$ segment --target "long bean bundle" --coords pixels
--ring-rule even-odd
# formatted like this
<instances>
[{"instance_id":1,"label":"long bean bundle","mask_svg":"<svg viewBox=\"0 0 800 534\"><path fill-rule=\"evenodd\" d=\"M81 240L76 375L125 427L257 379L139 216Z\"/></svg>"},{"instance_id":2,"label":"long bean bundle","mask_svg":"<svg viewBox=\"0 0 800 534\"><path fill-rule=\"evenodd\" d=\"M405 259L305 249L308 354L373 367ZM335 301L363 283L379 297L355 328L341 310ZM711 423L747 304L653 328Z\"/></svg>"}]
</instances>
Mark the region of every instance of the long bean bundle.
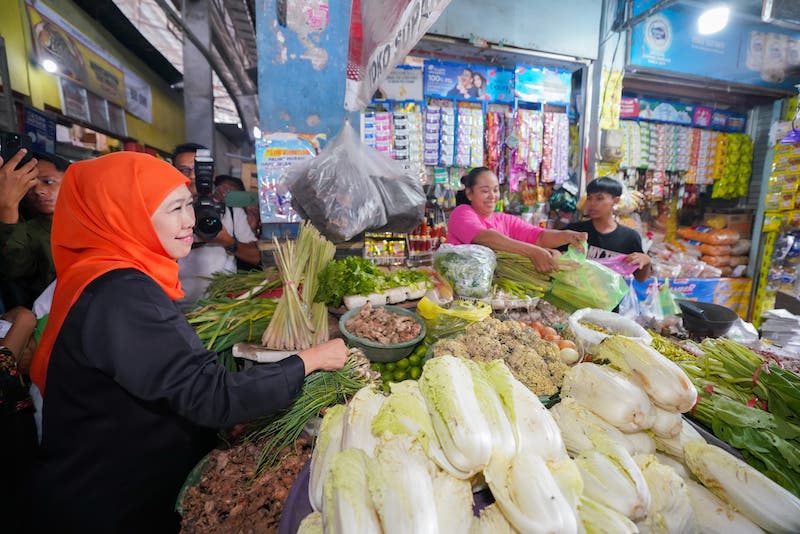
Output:
<instances>
[{"instance_id":1,"label":"long bean bundle","mask_svg":"<svg viewBox=\"0 0 800 534\"><path fill-rule=\"evenodd\" d=\"M254 478L266 469L272 468L277 462L282 450L297 439L305 426L311 419L321 414L322 410L328 407L345 401L363 387L379 380L380 375L371 369L369 362L359 349L351 349L347 362L341 370L333 372L318 371L307 376L301 391L288 408L272 416L257 420L250 431L246 434L245 439L255 442L264 440L264 447L255 471Z\"/></svg>"},{"instance_id":2,"label":"long bean bundle","mask_svg":"<svg viewBox=\"0 0 800 534\"><path fill-rule=\"evenodd\" d=\"M200 306L186 315L187 320L194 328L201 340L208 349L220 352L225 350L240 342L250 342L260 339L261 333L268 327L278 302L274 299L259 298L240 300L227 297L202 300Z\"/></svg>"}]
</instances>

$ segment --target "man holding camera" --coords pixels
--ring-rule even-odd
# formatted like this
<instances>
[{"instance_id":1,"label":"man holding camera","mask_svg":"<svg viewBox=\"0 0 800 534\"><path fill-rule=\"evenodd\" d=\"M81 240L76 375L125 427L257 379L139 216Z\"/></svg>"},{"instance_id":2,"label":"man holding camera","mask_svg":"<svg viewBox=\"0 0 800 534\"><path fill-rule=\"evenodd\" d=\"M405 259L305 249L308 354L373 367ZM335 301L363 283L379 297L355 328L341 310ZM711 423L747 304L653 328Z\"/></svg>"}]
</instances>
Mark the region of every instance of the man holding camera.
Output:
<instances>
[{"instance_id":1,"label":"man holding camera","mask_svg":"<svg viewBox=\"0 0 800 534\"><path fill-rule=\"evenodd\" d=\"M195 198L195 211L197 221L195 227L195 242L189 255L179 260L181 285L186 297L180 302L182 308L189 309L202 297L209 283L208 277L217 272L232 273L236 271L236 259L257 265L260 261L260 252L257 247L256 238L247 223L246 213L240 208L225 209L213 197L213 161L208 157L198 158L198 151L207 151L204 146L192 142L177 146L173 154L173 165L190 180L189 188Z\"/></svg>"}]
</instances>

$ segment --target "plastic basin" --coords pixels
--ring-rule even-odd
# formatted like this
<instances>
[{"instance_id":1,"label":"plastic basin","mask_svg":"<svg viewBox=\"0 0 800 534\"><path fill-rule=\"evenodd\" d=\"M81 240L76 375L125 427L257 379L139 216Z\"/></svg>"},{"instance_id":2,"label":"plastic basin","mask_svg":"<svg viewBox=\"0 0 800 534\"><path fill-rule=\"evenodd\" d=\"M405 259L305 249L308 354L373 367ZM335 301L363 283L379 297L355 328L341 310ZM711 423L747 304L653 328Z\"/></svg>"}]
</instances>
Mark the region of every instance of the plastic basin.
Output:
<instances>
[{"instance_id":1,"label":"plastic basin","mask_svg":"<svg viewBox=\"0 0 800 534\"><path fill-rule=\"evenodd\" d=\"M413 318L421 327L420 333L416 338L402 343L390 344L383 344L355 336L346 329L346 323L352 316L360 312L361 307L355 308L345 313L339 320L339 328L350 346L361 348L370 361L384 363L395 362L409 355L417 344L423 340L426 334L426 326L423 320L415 313L404 308L390 305L376 306L374 308L384 308L392 312Z\"/></svg>"},{"instance_id":2,"label":"plastic basin","mask_svg":"<svg viewBox=\"0 0 800 534\"><path fill-rule=\"evenodd\" d=\"M717 304L694 301L682 300L677 300L682 312L682 318L684 327L690 332L701 337L707 337L716 338L725 334L738 319L738 315L732 310L728 308Z\"/></svg>"}]
</instances>

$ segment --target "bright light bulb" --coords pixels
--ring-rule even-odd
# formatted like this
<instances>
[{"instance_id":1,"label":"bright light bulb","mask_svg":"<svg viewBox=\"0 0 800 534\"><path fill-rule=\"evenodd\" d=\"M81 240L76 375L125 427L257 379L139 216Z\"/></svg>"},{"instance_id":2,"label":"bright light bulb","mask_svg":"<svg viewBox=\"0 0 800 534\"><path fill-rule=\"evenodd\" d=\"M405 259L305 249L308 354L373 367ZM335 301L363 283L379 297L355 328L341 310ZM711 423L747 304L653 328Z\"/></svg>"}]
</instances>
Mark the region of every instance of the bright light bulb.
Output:
<instances>
[{"instance_id":1,"label":"bright light bulb","mask_svg":"<svg viewBox=\"0 0 800 534\"><path fill-rule=\"evenodd\" d=\"M730 14L730 8L724 5L711 8L703 12L698 19L698 32L702 35L710 35L718 32L725 28L728 22Z\"/></svg>"},{"instance_id":2,"label":"bright light bulb","mask_svg":"<svg viewBox=\"0 0 800 534\"><path fill-rule=\"evenodd\" d=\"M50 59L44 59L41 63L42 68L49 73L56 73L58 70L58 66L56 62Z\"/></svg>"}]
</instances>

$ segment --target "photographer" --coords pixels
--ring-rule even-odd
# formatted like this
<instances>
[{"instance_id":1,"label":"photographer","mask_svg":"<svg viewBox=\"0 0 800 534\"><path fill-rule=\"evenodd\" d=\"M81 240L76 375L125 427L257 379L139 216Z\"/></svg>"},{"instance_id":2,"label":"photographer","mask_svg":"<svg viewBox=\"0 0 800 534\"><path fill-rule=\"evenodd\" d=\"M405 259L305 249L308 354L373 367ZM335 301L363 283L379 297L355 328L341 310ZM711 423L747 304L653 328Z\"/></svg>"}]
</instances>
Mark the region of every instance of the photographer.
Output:
<instances>
[{"instance_id":1,"label":"photographer","mask_svg":"<svg viewBox=\"0 0 800 534\"><path fill-rule=\"evenodd\" d=\"M260 253L256 244L256 238L247 223L246 213L240 207L222 210L221 216L222 228L214 237L204 239L195 233L195 242L189 255L179 260L181 285L186 297L180 301L181 307L186 310L194 306L195 302L202 297L209 283L208 277L217 272L235 273L237 259L253 264L260 263ZM176 147L173 156L173 165L190 180L189 188L196 201L198 198L198 190L195 163L198 150L205 150L204 146L194 143L188 143Z\"/></svg>"}]
</instances>

